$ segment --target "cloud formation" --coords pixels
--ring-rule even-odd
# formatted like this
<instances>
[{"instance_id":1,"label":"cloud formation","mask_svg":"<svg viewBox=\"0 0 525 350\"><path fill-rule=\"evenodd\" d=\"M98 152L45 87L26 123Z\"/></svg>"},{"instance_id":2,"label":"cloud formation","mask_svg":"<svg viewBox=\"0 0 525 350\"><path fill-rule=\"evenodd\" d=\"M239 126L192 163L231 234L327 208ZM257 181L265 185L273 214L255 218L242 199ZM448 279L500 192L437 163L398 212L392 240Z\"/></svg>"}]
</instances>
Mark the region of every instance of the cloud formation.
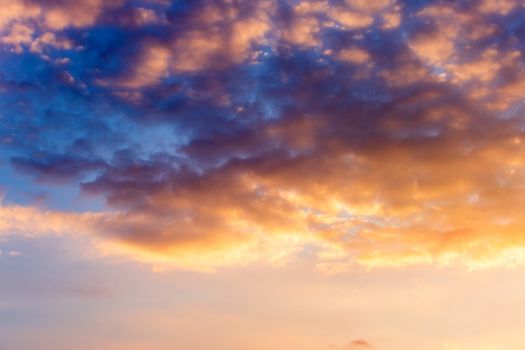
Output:
<instances>
[{"instance_id":1,"label":"cloud formation","mask_svg":"<svg viewBox=\"0 0 525 350\"><path fill-rule=\"evenodd\" d=\"M351 341L347 344L341 347L339 347L335 345L330 345L329 348L331 350L335 350L339 349L344 350L363 350L367 349L369 350L374 349L367 340L361 339L356 339Z\"/></svg>"},{"instance_id":2,"label":"cloud formation","mask_svg":"<svg viewBox=\"0 0 525 350\"><path fill-rule=\"evenodd\" d=\"M521 96L524 90L521 33L525 27L525 8L517 1L480 2L324 1L147 1L86 1L72 3L9 1L0 14L0 38L3 68L0 73L0 138L11 168L38 181L77 185L83 194L103 197L113 211L81 214L53 213L16 205L1 208L17 212L3 215L2 231L41 232L16 215L41 215L42 223L68 222L55 231L84 231L96 238L101 249L161 265L204 269L258 260L282 263L303 252L312 252L321 271L336 272L357 266L403 266L409 264L462 264L471 268L520 264L525 261L524 211L524 140Z\"/></svg>"}]
</instances>

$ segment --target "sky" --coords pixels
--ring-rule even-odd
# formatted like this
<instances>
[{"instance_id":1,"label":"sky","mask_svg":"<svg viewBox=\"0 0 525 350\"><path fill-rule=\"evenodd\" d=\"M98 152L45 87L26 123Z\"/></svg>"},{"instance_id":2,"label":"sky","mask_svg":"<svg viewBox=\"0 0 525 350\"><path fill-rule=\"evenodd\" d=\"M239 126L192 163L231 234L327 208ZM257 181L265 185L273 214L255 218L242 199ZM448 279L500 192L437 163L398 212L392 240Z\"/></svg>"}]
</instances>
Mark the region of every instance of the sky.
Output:
<instances>
[{"instance_id":1,"label":"sky","mask_svg":"<svg viewBox=\"0 0 525 350\"><path fill-rule=\"evenodd\" d=\"M518 0L439 1L419 0L0 0L0 349L5 350L276 350L519 350L525 348L525 109L525 2Z\"/></svg>"}]
</instances>

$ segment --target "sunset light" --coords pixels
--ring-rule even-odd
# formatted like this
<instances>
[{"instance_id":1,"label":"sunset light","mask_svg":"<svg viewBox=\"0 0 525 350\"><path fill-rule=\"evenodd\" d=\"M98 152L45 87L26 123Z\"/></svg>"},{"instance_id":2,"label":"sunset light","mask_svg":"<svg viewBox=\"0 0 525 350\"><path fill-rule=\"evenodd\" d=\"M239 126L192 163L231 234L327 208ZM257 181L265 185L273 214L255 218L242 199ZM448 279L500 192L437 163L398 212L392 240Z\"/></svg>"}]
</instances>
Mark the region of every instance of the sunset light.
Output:
<instances>
[{"instance_id":1,"label":"sunset light","mask_svg":"<svg viewBox=\"0 0 525 350\"><path fill-rule=\"evenodd\" d=\"M0 350L524 350L525 340L525 1L511 0L0 0Z\"/></svg>"}]
</instances>

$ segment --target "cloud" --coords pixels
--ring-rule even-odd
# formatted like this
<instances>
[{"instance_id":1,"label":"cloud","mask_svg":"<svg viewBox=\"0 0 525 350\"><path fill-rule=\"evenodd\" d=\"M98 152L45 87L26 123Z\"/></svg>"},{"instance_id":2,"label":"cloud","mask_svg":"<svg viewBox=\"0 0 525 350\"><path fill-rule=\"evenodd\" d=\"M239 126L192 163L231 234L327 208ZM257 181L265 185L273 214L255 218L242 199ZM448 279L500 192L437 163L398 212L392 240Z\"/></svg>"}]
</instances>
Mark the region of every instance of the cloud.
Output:
<instances>
[{"instance_id":1,"label":"cloud","mask_svg":"<svg viewBox=\"0 0 525 350\"><path fill-rule=\"evenodd\" d=\"M270 30L270 14L272 10L272 2L264 1L253 2L253 6L237 7L226 1L206 6L203 11L197 9L195 13L190 19L188 27L193 29L183 32L173 38L173 69L180 72L190 72L217 67L234 63L242 63L248 60L254 51L250 47L264 44L265 34Z\"/></svg>"},{"instance_id":2,"label":"cloud","mask_svg":"<svg viewBox=\"0 0 525 350\"><path fill-rule=\"evenodd\" d=\"M105 162L100 159L86 159L78 157L63 155L55 155L46 154L42 155L35 155L30 158L15 157L11 158L11 163L18 171L30 174L35 175L40 179L49 180L65 180L77 177L87 172L103 168L105 166Z\"/></svg>"},{"instance_id":3,"label":"cloud","mask_svg":"<svg viewBox=\"0 0 525 350\"><path fill-rule=\"evenodd\" d=\"M57 38L55 34L51 32L46 32L31 42L30 51L35 52L42 53L46 48L61 49L71 49L73 46L72 42L66 39L61 39Z\"/></svg>"},{"instance_id":4,"label":"cloud","mask_svg":"<svg viewBox=\"0 0 525 350\"><path fill-rule=\"evenodd\" d=\"M40 7L38 5L23 1L12 0L4 0L1 2L2 8L0 12L0 29L3 29L7 26L15 21L28 19L36 17L40 15L41 11Z\"/></svg>"},{"instance_id":5,"label":"cloud","mask_svg":"<svg viewBox=\"0 0 525 350\"><path fill-rule=\"evenodd\" d=\"M329 349L335 350L337 349L346 350L357 350L374 349L367 340L361 339L356 339L351 341L345 345L339 347L335 345L331 345L330 344Z\"/></svg>"},{"instance_id":6,"label":"cloud","mask_svg":"<svg viewBox=\"0 0 525 350\"><path fill-rule=\"evenodd\" d=\"M178 236L183 232L178 229L176 236L172 226L174 221L156 222L158 218L138 214L94 212L79 213L43 210L37 208L3 204L0 208L0 238L18 237L28 239L51 235L62 235L89 238L99 255L125 257L135 261L148 264L155 270L161 270L177 268L193 270L210 271L220 267L261 262L277 265L285 263L299 248L303 241L300 237L287 236L269 237L262 235L243 238L235 233L215 235L212 231L205 237L194 238L189 224L185 228L187 237ZM148 242L147 233L158 235L162 230L167 238L157 237L157 242ZM124 238L126 235L135 236L130 241ZM11 252L7 255L18 255L17 252ZM140 242L146 243L144 247Z\"/></svg>"},{"instance_id":7,"label":"cloud","mask_svg":"<svg viewBox=\"0 0 525 350\"><path fill-rule=\"evenodd\" d=\"M511 1L492 3L422 3L351 1L245 2L225 1L163 4L89 1L67 4L52 2L16 2L1 14L2 46L0 139L6 150L1 154L15 170L41 182L75 185L85 194L105 199L112 212L76 214L17 206L4 207L4 232L67 232L70 227L94 238L101 252L125 256L157 266L208 269L257 261L281 264L309 252L320 270L333 273L359 266L403 266L411 264L461 265L472 268L523 264L525 243L522 233L524 150L521 96L525 88L519 32L523 29L522 6ZM15 217L28 219L32 214L41 219L43 227ZM513 23L513 30L501 30L503 23Z\"/></svg>"},{"instance_id":8,"label":"cloud","mask_svg":"<svg viewBox=\"0 0 525 350\"><path fill-rule=\"evenodd\" d=\"M361 339L357 339L350 342L346 347L346 349L373 349L373 347L365 340Z\"/></svg>"},{"instance_id":9,"label":"cloud","mask_svg":"<svg viewBox=\"0 0 525 350\"><path fill-rule=\"evenodd\" d=\"M136 64L136 68L132 75L124 79L120 84L124 87L133 89L145 87L159 83L162 79L168 77L170 70L170 64L171 54L168 49L161 45L155 43L144 46L142 55Z\"/></svg>"},{"instance_id":10,"label":"cloud","mask_svg":"<svg viewBox=\"0 0 525 350\"><path fill-rule=\"evenodd\" d=\"M11 27L7 35L6 35L1 38L1 42L5 44L14 46L16 51L21 51L22 49L21 44L26 44L32 42L33 29L26 25L18 23L14 23Z\"/></svg>"},{"instance_id":11,"label":"cloud","mask_svg":"<svg viewBox=\"0 0 525 350\"><path fill-rule=\"evenodd\" d=\"M337 57L339 60L351 62L359 64L360 63L364 63L370 60L370 57L366 51L358 48L351 48L349 49L344 49L338 53Z\"/></svg>"},{"instance_id":12,"label":"cloud","mask_svg":"<svg viewBox=\"0 0 525 350\"><path fill-rule=\"evenodd\" d=\"M94 24L97 18L106 7L117 6L121 5L123 1L119 0L101 1L103 0L83 0L73 3L65 3L58 5L49 4L49 6L42 6L45 8L44 25L52 30L60 30L70 26L81 27L89 26Z\"/></svg>"}]
</instances>

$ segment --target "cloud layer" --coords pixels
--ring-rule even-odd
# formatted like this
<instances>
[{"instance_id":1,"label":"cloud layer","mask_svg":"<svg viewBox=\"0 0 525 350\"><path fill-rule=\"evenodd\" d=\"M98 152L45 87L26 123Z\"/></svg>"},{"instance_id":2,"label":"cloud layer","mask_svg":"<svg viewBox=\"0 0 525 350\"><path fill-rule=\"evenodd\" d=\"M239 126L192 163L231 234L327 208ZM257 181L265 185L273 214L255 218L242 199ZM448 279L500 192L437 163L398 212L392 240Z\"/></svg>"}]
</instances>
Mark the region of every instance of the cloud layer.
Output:
<instances>
[{"instance_id":1,"label":"cloud layer","mask_svg":"<svg viewBox=\"0 0 525 350\"><path fill-rule=\"evenodd\" d=\"M523 56L522 32L525 28L525 8L517 1L442 2L438 1L210 1L84 1L72 3L53 1L7 1L0 13L1 68L0 73L0 140L7 165L41 183L76 185L84 196L99 196L107 200L108 211L78 214L6 204L0 209L1 232L43 232L50 226L63 233L81 231L95 237L102 250L161 265L205 269L251 261L283 263L300 254L312 254L320 269L334 273L357 265L392 266L460 263L472 268L523 263L525 258L524 184ZM38 215L40 224L33 224L23 216ZM16 192L15 183L2 185Z\"/></svg>"}]
</instances>

